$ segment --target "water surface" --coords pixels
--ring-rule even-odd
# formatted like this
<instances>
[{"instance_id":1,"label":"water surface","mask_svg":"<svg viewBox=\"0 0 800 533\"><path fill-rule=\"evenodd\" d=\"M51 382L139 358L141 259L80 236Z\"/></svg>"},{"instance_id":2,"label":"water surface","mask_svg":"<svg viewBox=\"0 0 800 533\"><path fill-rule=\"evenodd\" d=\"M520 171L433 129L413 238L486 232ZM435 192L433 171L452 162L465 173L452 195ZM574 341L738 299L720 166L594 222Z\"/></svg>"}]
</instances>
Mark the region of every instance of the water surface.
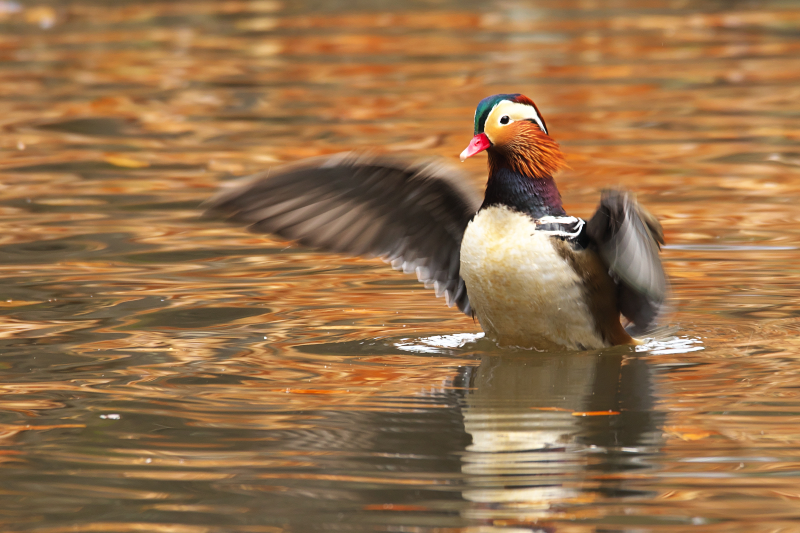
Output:
<instances>
[{"instance_id":1,"label":"water surface","mask_svg":"<svg viewBox=\"0 0 800 533\"><path fill-rule=\"evenodd\" d=\"M183 533L344 531L491 532L796 531L800 526L800 210L800 10L793 2L537 1L286 2L244 1L0 3L0 276L2 283L0 337L0 523L4 531L154 531ZM674 290L668 335L638 351L628 346L580 354L502 350L477 335L479 328L414 281L376 261L327 255L199 217L198 206L226 180L304 157L370 147L411 157L442 156L452 163L470 139L474 106L484 95L520 91L535 99L572 167L557 178L569 212L590 216L604 187L627 186L663 221L668 243L663 255ZM477 157L461 166L479 188L486 172Z\"/></svg>"}]
</instances>

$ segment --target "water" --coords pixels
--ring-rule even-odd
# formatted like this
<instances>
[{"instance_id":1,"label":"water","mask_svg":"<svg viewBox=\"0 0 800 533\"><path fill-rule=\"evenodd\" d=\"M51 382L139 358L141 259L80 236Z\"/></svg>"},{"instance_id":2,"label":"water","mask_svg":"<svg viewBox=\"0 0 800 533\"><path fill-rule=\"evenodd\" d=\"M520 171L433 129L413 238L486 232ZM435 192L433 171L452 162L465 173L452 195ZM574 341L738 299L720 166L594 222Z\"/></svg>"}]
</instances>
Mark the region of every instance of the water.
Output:
<instances>
[{"instance_id":1,"label":"water","mask_svg":"<svg viewBox=\"0 0 800 533\"><path fill-rule=\"evenodd\" d=\"M292 2L22 2L0 1L0 274L2 278L0 344L0 522L4 531L219 532L400 531L409 532L787 532L800 530L800 269L800 83L800 10L795 2L540 1ZM398 154L444 156L453 163L470 138L473 108L484 95L515 90L533 96L573 167L557 178L571 214L590 216L603 186L629 187L662 220L669 245L663 253L674 293L668 333L638 350L622 347L595 352L554 354L499 349L478 335L478 324L447 307L413 279L374 261L326 255L199 217L198 205L228 179L304 157L373 146ZM480 187L486 171L478 157L461 166Z\"/></svg>"}]
</instances>

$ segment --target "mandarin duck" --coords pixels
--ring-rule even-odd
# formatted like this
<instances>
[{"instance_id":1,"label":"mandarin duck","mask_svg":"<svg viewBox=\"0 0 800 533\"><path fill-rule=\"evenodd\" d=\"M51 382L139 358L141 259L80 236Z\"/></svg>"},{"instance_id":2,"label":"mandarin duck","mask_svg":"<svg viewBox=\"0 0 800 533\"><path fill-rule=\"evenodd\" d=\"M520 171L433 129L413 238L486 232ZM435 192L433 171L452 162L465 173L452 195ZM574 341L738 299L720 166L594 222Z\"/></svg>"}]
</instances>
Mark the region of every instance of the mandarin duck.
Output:
<instances>
[{"instance_id":1,"label":"mandarin duck","mask_svg":"<svg viewBox=\"0 0 800 533\"><path fill-rule=\"evenodd\" d=\"M565 165L564 158L533 101L521 94L498 94L481 100L474 115L474 136L460 157L462 162L484 150L488 155L488 179L483 200L463 176L448 166L434 162L410 163L386 157L347 153L312 159L252 176L223 190L207 202L208 214L249 225L250 231L268 233L306 245L353 255L380 256L398 270L416 273L420 281L469 316L476 317L487 336L503 345L540 349L591 349L639 342L631 336L653 330L666 302L667 282L658 254L664 237L659 222L638 204L632 194L615 190L603 192L597 212L587 221L566 214L553 175Z\"/></svg>"}]
</instances>

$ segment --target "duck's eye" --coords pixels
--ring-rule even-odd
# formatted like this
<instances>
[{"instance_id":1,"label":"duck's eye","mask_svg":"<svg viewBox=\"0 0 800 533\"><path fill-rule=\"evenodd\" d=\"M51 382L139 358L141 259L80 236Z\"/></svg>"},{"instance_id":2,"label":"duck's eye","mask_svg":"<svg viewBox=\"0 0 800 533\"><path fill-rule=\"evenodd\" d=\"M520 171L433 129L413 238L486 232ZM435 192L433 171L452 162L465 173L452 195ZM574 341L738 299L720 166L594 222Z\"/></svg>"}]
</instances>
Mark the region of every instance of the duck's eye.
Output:
<instances>
[{"instance_id":1,"label":"duck's eye","mask_svg":"<svg viewBox=\"0 0 800 533\"><path fill-rule=\"evenodd\" d=\"M499 121L501 125L502 124L505 125L509 123L510 121L510 120L509 116L502 116Z\"/></svg>"}]
</instances>

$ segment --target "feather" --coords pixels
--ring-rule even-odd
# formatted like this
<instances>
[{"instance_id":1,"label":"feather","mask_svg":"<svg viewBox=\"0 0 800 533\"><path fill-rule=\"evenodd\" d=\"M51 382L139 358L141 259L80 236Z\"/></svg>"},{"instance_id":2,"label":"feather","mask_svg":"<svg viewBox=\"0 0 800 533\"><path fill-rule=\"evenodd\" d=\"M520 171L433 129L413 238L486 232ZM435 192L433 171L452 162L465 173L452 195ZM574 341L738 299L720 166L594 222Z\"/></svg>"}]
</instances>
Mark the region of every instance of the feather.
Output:
<instances>
[{"instance_id":1,"label":"feather","mask_svg":"<svg viewBox=\"0 0 800 533\"><path fill-rule=\"evenodd\" d=\"M603 192L598 210L586 225L586 233L596 246L599 254L618 284L617 298L620 312L634 324L633 333L639 334L650 330L663 310L668 290L668 283L659 256L660 244L664 243L663 231L656 218L639 205L632 194L622 191L608 190Z\"/></svg>"},{"instance_id":2,"label":"feather","mask_svg":"<svg viewBox=\"0 0 800 533\"><path fill-rule=\"evenodd\" d=\"M260 173L233 184L206 203L207 214L250 225L252 231L273 234L305 244L340 253L381 257L397 269L409 273L415 272L426 287L434 288L437 296L445 296L448 305L455 305L468 316L472 313L464 282L459 275L460 247L465 228L478 210L480 198L461 174L439 163L431 162L409 164L389 158L347 153L311 159L268 172Z\"/></svg>"}]
</instances>

